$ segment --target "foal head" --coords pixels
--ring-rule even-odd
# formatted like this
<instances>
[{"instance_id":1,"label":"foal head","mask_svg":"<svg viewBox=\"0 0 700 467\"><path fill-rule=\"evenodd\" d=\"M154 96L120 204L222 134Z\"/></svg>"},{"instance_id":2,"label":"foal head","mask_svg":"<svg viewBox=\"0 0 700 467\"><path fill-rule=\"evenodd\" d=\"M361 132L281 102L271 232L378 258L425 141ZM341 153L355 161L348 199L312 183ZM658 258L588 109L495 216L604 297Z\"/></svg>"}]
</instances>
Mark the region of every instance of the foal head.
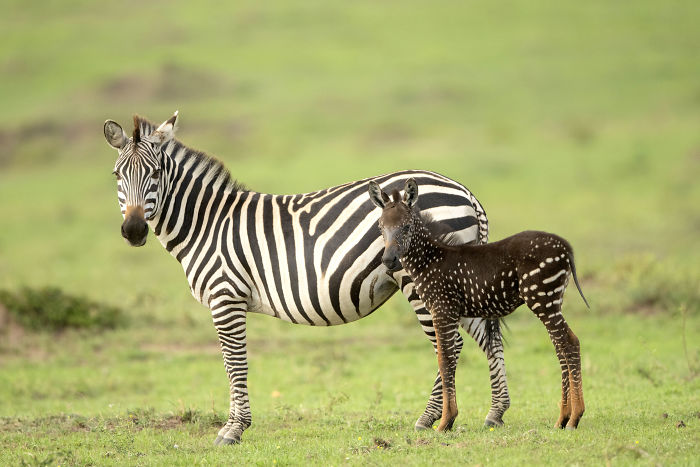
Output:
<instances>
[{"instance_id":1,"label":"foal head","mask_svg":"<svg viewBox=\"0 0 700 467\"><path fill-rule=\"evenodd\" d=\"M404 195L402 199L398 190L394 190L391 198L383 191L377 183L372 180L369 184L369 190L370 198L375 205L383 210L378 224L384 237L385 246L382 262L391 273L403 269L399 259L409 248L415 227L414 223L413 208L417 200L418 192L416 181L412 178L406 181L404 189Z\"/></svg>"}]
</instances>

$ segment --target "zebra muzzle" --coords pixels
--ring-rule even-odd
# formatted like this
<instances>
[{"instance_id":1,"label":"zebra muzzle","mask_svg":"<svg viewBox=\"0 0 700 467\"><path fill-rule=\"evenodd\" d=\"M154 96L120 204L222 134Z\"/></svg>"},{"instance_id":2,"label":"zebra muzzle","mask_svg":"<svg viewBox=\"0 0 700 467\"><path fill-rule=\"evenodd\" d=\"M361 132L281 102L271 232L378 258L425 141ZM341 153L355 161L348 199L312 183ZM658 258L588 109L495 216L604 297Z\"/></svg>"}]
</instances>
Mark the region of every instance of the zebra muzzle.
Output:
<instances>
[{"instance_id":1,"label":"zebra muzzle","mask_svg":"<svg viewBox=\"0 0 700 467\"><path fill-rule=\"evenodd\" d=\"M144 210L140 207L127 207L125 215L125 219L121 227L121 234L131 246L141 246L145 244L148 232L148 226L144 218Z\"/></svg>"}]
</instances>

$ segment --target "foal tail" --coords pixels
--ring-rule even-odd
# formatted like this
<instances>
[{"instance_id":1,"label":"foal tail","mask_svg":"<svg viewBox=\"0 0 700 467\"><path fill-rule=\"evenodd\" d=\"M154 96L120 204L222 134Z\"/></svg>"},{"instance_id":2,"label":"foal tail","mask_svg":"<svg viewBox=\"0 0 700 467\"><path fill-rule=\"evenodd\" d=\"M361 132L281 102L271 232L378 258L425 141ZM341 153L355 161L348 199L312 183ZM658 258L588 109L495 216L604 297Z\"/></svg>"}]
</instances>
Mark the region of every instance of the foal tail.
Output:
<instances>
[{"instance_id":1,"label":"foal tail","mask_svg":"<svg viewBox=\"0 0 700 467\"><path fill-rule=\"evenodd\" d=\"M581 288L577 277L575 265L574 263L573 252L569 251L569 261L571 268L575 284L584 302L589 309L590 309L590 307L583 293Z\"/></svg>"}]
</instances>

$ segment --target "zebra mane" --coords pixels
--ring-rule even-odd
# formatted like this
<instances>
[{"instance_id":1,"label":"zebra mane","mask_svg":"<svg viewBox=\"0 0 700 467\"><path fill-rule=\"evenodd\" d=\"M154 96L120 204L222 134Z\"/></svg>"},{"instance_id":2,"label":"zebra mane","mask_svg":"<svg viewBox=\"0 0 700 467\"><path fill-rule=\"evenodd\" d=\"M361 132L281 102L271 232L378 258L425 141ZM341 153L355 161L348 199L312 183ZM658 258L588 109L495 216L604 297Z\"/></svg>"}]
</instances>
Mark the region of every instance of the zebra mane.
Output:
<instances>
[{"instance_id":1,"label":"zebra mane","mask_svg":"<svg viewBox=\"0 0 700 467\"><path fill-rule=\"evenodd\" d=\"M133 143L135 144L140 142L141 140L141 127L139 119L141 118L136 115L134 115L134 128L132 137L133 139Z\"/></svg>"},{"instance_id":2,"label":"zebra mane","mask_svg":"<svg viewBox=\"0 0 700 467\"><path fill-rule=\"evenodd\" d=\"M417 214L428 231L431 239L440 245L451 246L461 245L462 244L456 236L454 231L447 225L434 219L431 215L424 211L421 211Z\"/></svg>"},{"instance_id":3,"label":"zebra mane","mask_svg":"<svg viewBox=\"0 0 700 467\"><path fill-rule=\"evenodd\" d=\"M217 179L225 187L233 191L245 191L248 189L243 184L231 176L230 172L220 160L201 151L188 147L175 138L169 144L174 146L170 154L176 160L181 161L194 160L195 164L203 166L206 173L210 175L212 179ZM133 132L134 144L150 134L158 127L145 118L134 114L134 134Z\"/></svg>"}]
</instances>

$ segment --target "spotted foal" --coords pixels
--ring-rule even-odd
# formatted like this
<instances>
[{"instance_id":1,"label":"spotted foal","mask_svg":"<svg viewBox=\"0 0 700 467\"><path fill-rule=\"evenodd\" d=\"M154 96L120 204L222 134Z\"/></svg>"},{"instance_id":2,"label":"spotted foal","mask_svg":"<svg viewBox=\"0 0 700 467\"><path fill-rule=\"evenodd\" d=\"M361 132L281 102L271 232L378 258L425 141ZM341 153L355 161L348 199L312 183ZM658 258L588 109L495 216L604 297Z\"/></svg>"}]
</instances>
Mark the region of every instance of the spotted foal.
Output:
<instances>
[{"instance_id":1,"label":"spotted foal","mask_svg":"<svg viewBox=\"0 0 700 467\"><path fill-rule=\"evenodd\" d=\"M379 225L385 241L385 248L382 260L389 270L403 268L414 282L419 295L431 313L437 339L438 364L443 384L443 409L438 431L451 429L458 412L456 403L455 382L456 361L455 340L461 318L484 318L497 319L508 315L524 303L535 313L545 326L554 345L562 372L562 392L559 417L555 426L575 430L584 412L579 341L562 316L561 307L564 292L571 273L584 302L588 305L579 285L575 271L572 248L566 240L553 234L535 231L526 231L493 243L481 245L452 245L432 237L422 216L413 210L418 196L418 188L414 179L406 181L403 199L395 190L391 198L374 182L370 182L369 191L372 202L382 210Z\"/></svg>"}]
</instances>

